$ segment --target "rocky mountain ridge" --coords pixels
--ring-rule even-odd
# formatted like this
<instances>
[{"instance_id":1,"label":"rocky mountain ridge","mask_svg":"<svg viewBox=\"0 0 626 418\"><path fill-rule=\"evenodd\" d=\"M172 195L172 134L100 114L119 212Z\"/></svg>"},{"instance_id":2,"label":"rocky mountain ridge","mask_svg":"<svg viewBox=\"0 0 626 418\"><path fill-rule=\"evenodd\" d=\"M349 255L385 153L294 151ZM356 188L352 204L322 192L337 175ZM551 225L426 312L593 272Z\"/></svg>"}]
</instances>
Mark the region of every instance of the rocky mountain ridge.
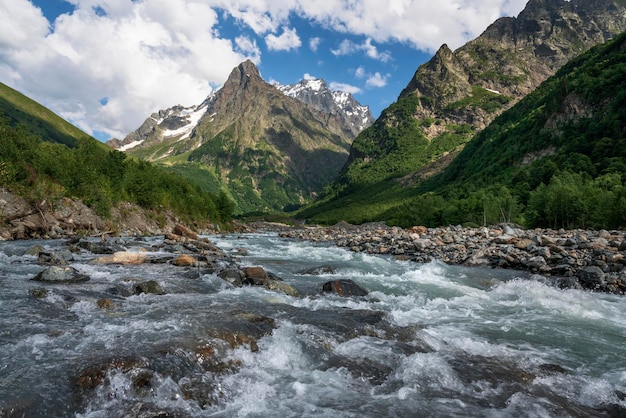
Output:
<instances>
[{"instance_id":1,"label":"rocky mountain ridge","mask_svg":"<svg viewBox=\"0 0 626 418\"><path fill-rule=\"evenodd\" d=\"M192 138L192 131L206 114L210 104L217 98L220 88L210 94L200 105L187 106L177 105L151 114L138 129L130 133L122 140L114 138L106 142L108 145L120 151L125 152L138 147L150 147L156 143L166 143L173 144L185 141L184 147L173 147L185 151L197 148L201 145ZM296 99L310 106L317 111L323 114L328 114L326 118L335 118L341 123L346 134L354 138L364 129L371 125L374 121L368 106L360 104L350 93L336 90L331 90L324 79L305 79L290 85L272 84L286 96ZM144 157L151 160L157 160L171 154L171 152L163 156L155 154Z\"/></svg>"},{"instance_id":2,"label":"rocky mountain ridge","mask_svg":"<svg viewBox=\"0 0 626 418\"><path fill-rule=\"evenodd\" d=\"M304 79L297 83L289 85L275 85L281 92L290 97L296 98L320 111L336 115L345 126L349 128L352 133L355 137L364 129L371 125L375 121L368 106L362 106L349 92L331 90L324 79Z\"/></svg>"}]
</instances>

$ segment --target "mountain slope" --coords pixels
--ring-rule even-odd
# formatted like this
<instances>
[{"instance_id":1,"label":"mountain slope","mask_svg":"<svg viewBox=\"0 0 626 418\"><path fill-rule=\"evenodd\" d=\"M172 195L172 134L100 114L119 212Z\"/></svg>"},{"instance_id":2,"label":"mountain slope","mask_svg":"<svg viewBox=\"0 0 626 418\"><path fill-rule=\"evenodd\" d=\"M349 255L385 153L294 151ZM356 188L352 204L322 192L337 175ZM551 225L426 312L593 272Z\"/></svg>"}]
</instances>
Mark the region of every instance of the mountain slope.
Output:
<instances>
[{"instance_id":1,"label":"mountain slope","mask_svg":"<svg viewBox=\"0 0 626 418\"><path fill-rule=\"evenodd\" d=\"M237 202L237 212L274 211L311 201L322 188L336 176L348 157L348 150L353 138L352 129L346 126L337 113L322 112L300 100L287 96L275 87L265 82L252 62L246 61L233 70L224 86L209 96L200 106L189 108L174 108L154 114L135 132L131 134L123 141L112 144L131 155L169 165L171 169L194 178L208 190L224 190Z\"/></svg>"},{"instance_id":2,"label":"mountain slope","mask_svg":"<svg viewBox=\"0 0 626 418\"><path fill-rule=\"evenodd\" d=\"M619 229L626 227L626 93L626 32L609 42L595 47L565 65L554 75L510 109L498 117L472 140L443 172L416 187L405 188L404 201L382 212L377 219L404 226L421 225L430 226L467 223L477 225L504 222L516 222L529 227Z\"/></svg>"},{"instance_id":3,"label":"mountain slope","mask_svg":"<svg viewBox=\"0 0 626 418\"><path fill-rule=\"evenodd\" d=\"M0 188L22 197L32 204L32 208L44 230L30 231L36 236L49 232L44 228L51 228L45 214L52 212L63 213L63 208L85 206L71 201L80 200L98 215L100 224L106 224L101 218L110 220L115 209L124 206L125 213L117 212L118 218L149 217L155 221L178 217L194 222L226 222L230 220L232 205L224 196L213 196L179 176L168 173L147 162L133 160L84 133L36 102L4 85L0 85L0 104L2 113L9 116L0 116ZM75 225L71 210L67 209L62 221L71 230L91 227L87 224ZM5 223L18 222L31 213L23 216L19 213L1 221ZM115 230L118 225L112 224L107 227ZM29 228L29 222L19 228Z\"/></svg>"},{"instance_id":4,"label":"mountain slope","mask_svg":"<svg viewBox=\"0 0 626 418\"><path fill-rule=\"evenodd\" d=\"M10 125L16 125L20 123L32 133L37 135L47 141L56 142L72 147L76 147L81 141L96 141L79 129L69 123L43 106L4 84L0 82L0 113L7 118ZM101 144L102 148L107 149Z\"/></svg>"},{"instance_id":5,"label":"mountain slope","mask_svg":"<svg viewBox=\"0 0 626 418\"><path fill-rule=\"evenodd\" d=\"M327 189L328 193L316 206L303 214L311 216L342 207L343 214L364 208L349 207L351 200L362 206L364 200L360 194L369 196L374 185L396 179L400 184L409 185L424 180L445 168L472 137L499 115L535 88L569 59L593 45L606 40L626 29L626 9L621 1L603 0L591 2L579 0L531 0L517 18L500 18L479 37L453 52L445 44L429 62L421 66L395 103L385 110L374 124L359 135L352 144L349 160L338 179ZM365 219L371 219L379 209L372 209ZM390 182L385 189L393 188L397 182ZM403 190L395 190L395 195L403 194Z\"/></svg>"}]
</instances>

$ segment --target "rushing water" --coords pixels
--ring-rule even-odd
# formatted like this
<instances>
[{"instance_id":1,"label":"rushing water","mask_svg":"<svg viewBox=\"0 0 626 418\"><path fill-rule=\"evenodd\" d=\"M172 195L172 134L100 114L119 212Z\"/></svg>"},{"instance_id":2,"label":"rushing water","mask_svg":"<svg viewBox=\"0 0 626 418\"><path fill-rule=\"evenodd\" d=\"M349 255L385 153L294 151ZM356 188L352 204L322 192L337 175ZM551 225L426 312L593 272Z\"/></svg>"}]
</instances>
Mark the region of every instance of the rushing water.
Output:
<instances>
[{"instance_id":1,"label":"rushing water","mask_svg":"<svg viewBox=\"0 0 626 418\"><path fill-rule=\"evenodd\" d=\"M215 275L159 263L136 266L92 265L93 253L77 253L71 265L92 278L88 283L46 285L28 280L44 268L25 251L37 243L48 250L63 248L63 241L0 242L0 417L135 417L148 410L159 411L143 416L360 417L548 417L624 416L626 409L626 297L572 290L559 290L516 272L447 266L438 262L423 265L351 252L331 246L284 240L270 234L209 237L218 246L237 257L243 266L262 266L301 292L299 299L258 287L235 288ZM322 282L349 277L370 292L365 298L347 298L317 293ZM168 294L123 296L119 290L133 282L149 279L157 280ZM256 342L228 345L218 333L230 327L253 334ZM126 242L128 248L142 247L159 256L163 250L151 248L159 239ZM45 287L48 291L44 298L32 297L32 289ZM103 310L97 306L102 297L112 300L112 306ZM101 374L87 372L110 363ZM101 377L85 384L84 375ZM211 358L199 355L206 346Z\"/></svg>"}]
</instances>

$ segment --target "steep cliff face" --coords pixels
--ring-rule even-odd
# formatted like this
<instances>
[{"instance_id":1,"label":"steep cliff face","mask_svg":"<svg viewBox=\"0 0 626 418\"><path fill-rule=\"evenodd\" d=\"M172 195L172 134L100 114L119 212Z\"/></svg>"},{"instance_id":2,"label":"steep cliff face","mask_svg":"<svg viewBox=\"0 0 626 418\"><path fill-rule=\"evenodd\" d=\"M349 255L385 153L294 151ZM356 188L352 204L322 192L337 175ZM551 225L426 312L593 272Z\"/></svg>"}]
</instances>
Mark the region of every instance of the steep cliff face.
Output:
<instances>
[{"instance_id":1,"label":"steep cliff face","mask_svg":"<svg viewBox=\"0 0 626 418\"><path fill-rule=\"evenodd\" d=\"M533 90L570 59L594 45L612 38L626 29L626 10L623 2L610 0L531 0L517 18L507 17L499 19L487 28L479 37L453 52L444 44L430 61L419 67L411 81L401 93L397 102L381 114L380 118L354 141L349 159L340 182L344 184L353 184L352 175L375 182L385 178L405 176L430 164L437 164L439 170L444 167L440 158L457 152L475 134L487 126L493 119ZM403 137L412 136L416 140L400 142L397 127L401 125ZM424 140L431 144L414 148L413 143ZM398 120L398 108L403 109L402 114L410 120ZM433 175L436 170L420 170ZM387 160L395 161L390 167Z\"/></svg>"}]
</instances>

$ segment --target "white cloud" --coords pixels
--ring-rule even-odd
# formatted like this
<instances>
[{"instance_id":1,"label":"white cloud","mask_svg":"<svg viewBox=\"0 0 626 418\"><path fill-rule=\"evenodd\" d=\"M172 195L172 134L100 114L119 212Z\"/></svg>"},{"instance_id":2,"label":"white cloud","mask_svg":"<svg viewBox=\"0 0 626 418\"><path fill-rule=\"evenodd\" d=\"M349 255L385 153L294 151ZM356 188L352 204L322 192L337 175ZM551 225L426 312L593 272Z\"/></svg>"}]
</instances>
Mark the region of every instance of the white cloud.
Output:
<instances>
[{"instance_id":1,"label":"white cloud","mask_svg":"<svg viewBox=\"0 0 626 418\"><path fill-rule=\"evenodd\" d=\"M292 50L300 47L302 43L289 17L298 16L316 26L364 41L360 42L343 41L333 52L342 55L361 53L375 60L386 61L392 59L382 45L386 42L400 42L433 52L444 42L454 49L481 33L490 23L503 14L514 15L521 11L527 0L391 0L387 3L376 0L347 1L343 0L312 1L308 0L142 0L66 0L76 7L74 13L62 15L54 22L48 22L30 0L0 0L0 80L46 105L91 133L98 130L119 138L137 128L149 113L178 103L187 105L201 102L211 89L222 84L232 69L248 57L258 64L262 58L257 39L264 39L271 50ZM232 17L243 29L234 39L224 39L220 33L218 14ZM361 75L368 87L386 82L389 75L367 74L363 68ZM315 37L308 40L309 49L315 50L322 42ZM343 90L358 93L360 88L336 83ZM104 97L109 98L104 106L99 100Z\"/></svg>"},{"instance_id":2,"label":"white cloud","mask_svg":"<svg viewBox=\"0 0 626 418\"><path fill-rule=\"evenodd\" d=\"M372 44L372 40L368 37L363 44L359 44L355 43L345 38L340 44L337 49L332 49L331 53L336 56L348 55L357 53L362 51L370 58L384 62L390 61L391 57L390 53L386 51L381 53L378 50L376 46Z\"/></svg>"},{"instance_id":3,"label":"white cloud","mask_svg":"<svg viewBox=\"0 0 626 418\"><path fill-rule=\"evenodd\" d=\"M278 3L297 3L301 14L334 30L355 35L362 35L379 43L391 41L406 42L419 49L435 52L442 43L447 43L451 48L455 48L480 34L489 24L502 15L515 15L522 10L528 0L392 0L388 3L377 0L345 1L338 0L322 2L314 2L303 0L283 0Z\"/></svg>"},{"instance_id":4,"label":"white cloud","mask_svg":"<svg viewBox=\"0 0 626 418\"><path fill-rule=\"evenodd\" d=\"M317 51L322 40L320 37L314 37L309 39L309 47L313 52L317 52Z\"/></svg>"},{"instance_id":5,"label":"white cloud","mask_svg":"<svg viewBox=\"0 0 626 418\"><path fill-rule=\"evenodd\" d=\"M260 61L261 52L257 45L256 41L246 36L239 36L235 38L235 43L237 47L237 51L249 57L256 57L256 61Z\"/></svg>"},{"instance_id":6,"label":"white cloud","mask_svg":"<svg viewBox=\"0 0 626 418\"><path fill-rule=\"evenodd\" d=\"M283 27L283 33L279 36L275 36L274 34L270 34L265 37L265 40L269 50L278 51L288 51L292 49L298 49L302 44L300 39L297 33L295 28L291 28Z\"/></svg>"},{"instance_id":7,"label":"white cloud","mask_svg":"<svg viewBox=\"0 0 626 418\"><path fill-rule=\"evenodd\" d=\"M306 80L315 80L316 78L317 77L310 75L312 74L306 73L303 75L303 79Z\"/></svg>"},{"instance_id":8,"label":"white cloud","mask_svg":"<svg viewBox=\"0 0 626 418\"><path fill-rule=\"evenodd\" d=\"M48 23L31 3L25 0L12 0L0 3L0 19L14 23L14 29L8 29L4 24L0 30L0 80L32 97L90 133L97 131L116 137L122 137L139 126L144 119L154 111L180 103L187 105L200 103L211 90L211 86L221 85L232 69L248 57L259 63L259 52L254 43L241 37L234 41L219 38L213 28L218 22L216 11L199 1L153 0L134 2L119 0L72 0L77 8L73 13L60 16L54 23L54 32L49 34ZM101 4L105 15L98 16L91 6ZM109 97L105 106L99 102L102 97Z\"/></svg>"},{"instance_id":9,"label":"white cloud","mask_svg":"<svg viewBox=\"0 0 626 418\"><path fill-rule=\"evenodd\" d=\"M355 77L359 79L361 79L365 77L365 70L363 66L359 66L355 71Z\"/></svg>"},{"instance_id":10,"label":"white cloud","mask_svg":"<svg viewBox=\"0 0 626 418\"><path fill-rule=\"evenodd\" d=\"M362 92L363 91L359 87L344 83L336 82L330 82L329 87L332 90L337 91L341 91L353 94L357 94Z\"/></svg>"},{"instance_id":11,"label":"white cloud","mask_svg":"<svg viewBox=\"0 0 626 418\"><path fill-rule=\"evenodd\" d=\"M383 76L378 72L375 73L370 75L369 75L367 80L366 81L366 86L368 87L372 87L381 88L386 86L387 84L387 80L390 75L388 74L384 76Z\"/></svg>"}]
</instances>

